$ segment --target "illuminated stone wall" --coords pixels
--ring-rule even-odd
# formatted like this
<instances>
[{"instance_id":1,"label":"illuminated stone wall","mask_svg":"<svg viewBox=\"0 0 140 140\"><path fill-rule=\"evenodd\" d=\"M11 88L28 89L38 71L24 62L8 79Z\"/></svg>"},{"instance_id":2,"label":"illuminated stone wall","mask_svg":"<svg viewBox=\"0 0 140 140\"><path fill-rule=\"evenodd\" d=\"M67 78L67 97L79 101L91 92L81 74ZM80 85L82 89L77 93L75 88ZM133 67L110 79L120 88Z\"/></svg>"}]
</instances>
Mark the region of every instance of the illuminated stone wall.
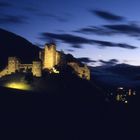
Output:
<instances>
[{"instance_id":1,"label":"illuminated stone wall","mask_svg":"<svg viewBox=\"0 0 140 140\"><path fill-rule=\"evenodd\" d=\"M42 55L40 55L42 61L43 59L43 69L49 69L50 70L51 69L60 62L61 53L60 55L60 53L56 51L56 46L53 44L46 44L44 50L44 52L42 52ZM44 56L43 58L42 56L43 54Z\"/></svg>"},{"instance_id":2,"label":"illuminated stone wall","mask_svg":"<svg viewBox=\"0 0 140 140\"><path fill-rule=\"evenodd\" d=\"M14 73L19 70L19 60L15 57L9 57L8 60L8 72L9 74Z\"/></svg>"},{"instance_id":3,"label":"illuminated stone wall","mask_svg":"<svg viewBox=\"0 0 140 140\"><path fill-rule=\"evenodd\" d=\"M9 57L8 60L8 66L6 66L6 68L0 72L0 77L7 76L5 75L10 75L10 74L18 72L22 70L22 72L29 72L29 70L32 70L33 75L37 77L41 77L42 75L42 69L41 62L39 61L33 61L33 64L21 64L17 58L15 57Z\"/></svg>"},{"instance_id":4,"label":"illuminated stone wall","mask_svg":"<svg viewBox=\"0 0 140 140\"><path fill-rule=\"evenodd\" d=\"M43 65L43 69L50 69L54 66L56 62L55 63L56 59L55 58L56 54L56 50L55 45L51 45L47 44L46 46L45 44L44 53L44 58Z\"/></svg>"},{"instance_id":5,"label":"illuminated stone wall","mask_svg":"<svg viewBox=\"0 0 140 140\"><path fill-rule=\"evenodd\" d=\"M33 66L32 64L19 64L19 71L24 72L26 72L31 71L31 70Z\"/></svg>"},{"instance_id":6,"label":"illuminated stone wall","mask_svg":"<svg viewBox=\"0 0 140 140\"><path fill-rule=\"evenodd\" d=\"M78 63L74 62L71 62L67 64L72 67L77 75L81 78L84 79L90 80L90 71L88 67L84 64L82 65L84 66L79 66Z\"/></svg>"},{"instance_id":7,"label":"illuminated stone wall","mask_svg":"<svg viewBox=\"0 0 140 140\"><path fill-rule=\"evenodd\" d=\"M41 62L39 61L33 61L33 62L32 70L33 76L40 77L42 76L42 71Z\"/></svg>"},{"instance_id":8,"label":"illuminated stone wall","mask_svg":"<svg viewBox=\"0 0 140 140\"><path fill-rule=\"evenodd\" d=\"M8 66L6 66L6 68L0 72L0 77L2 77L6 75L8 75L14 73L19 70L19 64L20 64L18 59L15 57L9 57L8 60Z\"/></svg>"},{"instance_id":9,"label":"illuminated stone wall","mask_svg":"<svg viewBox=\"0 0 140 140\"><path fill-rule=\"evenodd\" d=\"M60 63L61 59L61 53L60 52L56 52L56 65L58 65Z\"/></svg>"},{"instance_id":10,"label":"illuminated stone wall","mask_svg":"<svg viewBox=\"0 0 140 140\"><path fill-rule=\"evenodd\" d=\"M9 74L7 66L5 69L0 72L0 78L4 76Z\"/></svg>"}]
</instances>

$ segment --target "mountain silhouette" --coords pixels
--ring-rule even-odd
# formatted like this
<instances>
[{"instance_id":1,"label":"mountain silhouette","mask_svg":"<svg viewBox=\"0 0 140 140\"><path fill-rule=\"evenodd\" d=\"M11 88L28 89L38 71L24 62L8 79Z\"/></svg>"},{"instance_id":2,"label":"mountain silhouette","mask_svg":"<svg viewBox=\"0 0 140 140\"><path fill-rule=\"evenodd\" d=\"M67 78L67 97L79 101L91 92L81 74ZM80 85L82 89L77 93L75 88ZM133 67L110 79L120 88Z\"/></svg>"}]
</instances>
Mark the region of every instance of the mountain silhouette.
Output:
<instances>
[{"instance_id":1,"label":"mountain silhouette","mask_svg":"<svg viewBox=\"0 0 140 140\"><path fill-rule=\"evenodd\" d=\"M38 58L38 55L40 48L34 45L30 42L22 37L19 36L13 33L0 28L0 50L1 48L0 55L0 69L5 67L7 63L7 60L9 56L15 56L21 59L22 63L32 63L32 61Z\"/></svg>"},{"instance_id":2,"label":"mountain silhouette","mask_svg":"<svg viewBox=\"0 0 140 140\"><path fill-rule=\"evenodd\" d=\"M125 64L116 64L118 65L110 66L106 67L106 66L93 67L89 68L91 69L91 74L92 80L96 81L99 85L101 85L105 87L108 87L110 90L110 88L115 86L116 87L121 86L137 88L139 89L140 79L140 66L136 66Z\"/></svg>"}]
</instances>

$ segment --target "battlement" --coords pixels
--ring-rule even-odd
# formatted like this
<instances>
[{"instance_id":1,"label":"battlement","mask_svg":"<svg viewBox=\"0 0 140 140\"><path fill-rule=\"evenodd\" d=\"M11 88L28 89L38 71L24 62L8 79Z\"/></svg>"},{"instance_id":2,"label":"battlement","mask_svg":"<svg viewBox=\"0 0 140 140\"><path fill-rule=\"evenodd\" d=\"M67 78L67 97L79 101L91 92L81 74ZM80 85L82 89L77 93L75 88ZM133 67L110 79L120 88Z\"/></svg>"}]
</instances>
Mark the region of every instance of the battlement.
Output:
<instances>
[{"instance_id":1,"label":"battlement","mask_svg":"<svg viewBox=\"0 0 140 140\"><path fill-rule=\"evenodd\" d=\"M56 52L56 45L52 43L50 44L45 44L45 48L49 50L55 50Z\"/></svg>"}]
</instances>

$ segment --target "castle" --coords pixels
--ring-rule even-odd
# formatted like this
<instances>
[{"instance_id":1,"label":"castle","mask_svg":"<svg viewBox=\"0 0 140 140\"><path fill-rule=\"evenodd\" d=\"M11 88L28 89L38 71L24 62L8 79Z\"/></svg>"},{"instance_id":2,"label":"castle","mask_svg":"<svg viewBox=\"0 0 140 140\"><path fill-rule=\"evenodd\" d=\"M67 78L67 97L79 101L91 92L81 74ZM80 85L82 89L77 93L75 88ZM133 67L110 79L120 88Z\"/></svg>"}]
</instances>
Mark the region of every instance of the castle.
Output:
<instances>
[{"instance_id":1,"label":"castle","mask_svg":"<svg viewBox=\"0 0 140 140\"><path fill-rule=\"evenodd\" d=\"M8 59L8 63L5 69L1 71L0 72L0 78L7 75L10 75L17 72L22 72L26 73L30 71L31 73L32 71L33 76L38 77L42 77L42 72L43 70L47 70L54 73L59 73L59 71L53 67L58 65L64 61L65 61L62 53L56 50L56 45L52 43L50 44L45 44L44 50L43 48L39 53L39 59L41 59L37 61L33 61L32 64L22 64L20 60L18 58L14 57L9 57ZM90 71L86 65L80 66L78 63L74 62L70 62L66 64L70 66L71 66L75 72L75 74L81 78L85 79L90 80Z\"/></svg>"}]
</instances>

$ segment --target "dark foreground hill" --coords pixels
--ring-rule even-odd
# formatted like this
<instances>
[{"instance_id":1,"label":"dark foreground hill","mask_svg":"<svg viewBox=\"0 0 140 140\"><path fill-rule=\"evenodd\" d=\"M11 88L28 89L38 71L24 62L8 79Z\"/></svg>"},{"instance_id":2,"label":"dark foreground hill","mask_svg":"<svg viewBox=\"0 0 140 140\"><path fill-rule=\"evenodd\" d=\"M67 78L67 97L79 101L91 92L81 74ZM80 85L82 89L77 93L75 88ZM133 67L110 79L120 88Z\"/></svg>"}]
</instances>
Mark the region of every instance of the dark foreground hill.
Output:
<instances>
[{"instance_id":1,"label":"dark foreground hill","mask_svg":"<svg viewBox=\"0 0 140 140\"><path fill-rule=\"evenodd\" d=\"M29 135L32 135L31 138L35 137L41 139L45 138L51 140L60 139L69 140L74 139L72 140L99 139L99 140L106 139L135 139L138 135L137 127L140 119L138 105L139 107L139 101L136 101L132 104L118 104L110 103L106 102L103 93L101 89L92 82L80 79L71 75L68 75L63 77L59 77L55 75L52 75L46 79L46 90L50 85L54 90L39 91L35 92L31 91L21 91L13 89L8 89L0 86L0 127L11 128L19 128L20 131L16 131L19 135L21 132L29 130ZM25 137L25 134L21 137Z\"/></svg>"},{"instance_id":2,"label":"dark foreground hill","mask_svg":"<svg viewBox=\"0 0 140 140\"><path fill-rule=\"evenodd\" d=\"M87 98L87 93L81 93L82 95L76 96L77 92L73 92L71 96L70 95L71 90L66 92L61 95L51 95L47 93L42 93L38 94L36 93L19 91L8 89L0 88L1 92L0 97L0 124L1 124L0 128L10 128L11 131L19 128L20 132L16 131L19 134L24 131L23 137L25 137L25 132L29 130L29 135L32 135L32 137L37 137L42 139L45 138L53 140L58 138L59 139L75 140L80 139L80 140L89 139L112 139L120 139L120 135L122 139L128 138L132 139L137 137L139 133L137 128L139 124L139 110L136 105L132 106L119 106L102 102L99 102L99 98L95 96L90 96ZM85 94L85 98L83 95Z\"/></svg>"},{"instance_id":3,"label":"dark foreground hill","mask_svg":"<svg viewBox=\"0 0 140 140\"><path fill-rule=\"evenodd\" d=\"M40 49L36 46L31 43L25 39L15 34L5 30L1 29L0 30L0 65L1 63L0 68L4 67L7 63L7 58L10 56L15 56L21 59L23 63L30 63L37 58L38 58L38 54Z\"/></svg>"}]
</instances>

